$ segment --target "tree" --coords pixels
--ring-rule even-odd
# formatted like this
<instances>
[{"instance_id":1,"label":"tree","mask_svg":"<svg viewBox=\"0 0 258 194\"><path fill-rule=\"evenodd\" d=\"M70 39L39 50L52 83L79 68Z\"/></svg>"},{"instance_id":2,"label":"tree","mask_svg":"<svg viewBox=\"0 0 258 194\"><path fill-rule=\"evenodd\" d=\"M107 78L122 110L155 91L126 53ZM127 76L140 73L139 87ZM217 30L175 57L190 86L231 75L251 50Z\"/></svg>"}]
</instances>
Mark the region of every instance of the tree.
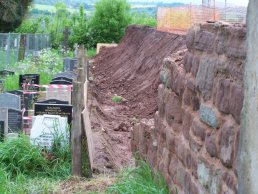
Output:
<instances>
[{"instance_id":1,"label":"tree","mask_svg":"<svg viewBox=\"0 0 258 194\"><path fill-rule=\"evenodd\" d=\"M129 23L131 19L130 12L130 7L126 0L99 0L95 5L95 11L93 17L91 21L91 31L93 38L94 36L95 43L102 42L109 43L113 42L117 42L121 39L124 34L124 30L125 28Z\"/></svg>"},{"instance_id":2,"label":"tree","mask_svg":"<svg viewBox=\"0 0 258 194\"><path fill-rule=\"evenodd\" d=\"M28 8L28 7L32 1L33 0L0 0L0 32L8 32L12 31L20 25L23 19L27 12Z\"/></svg>"}]
</instances>

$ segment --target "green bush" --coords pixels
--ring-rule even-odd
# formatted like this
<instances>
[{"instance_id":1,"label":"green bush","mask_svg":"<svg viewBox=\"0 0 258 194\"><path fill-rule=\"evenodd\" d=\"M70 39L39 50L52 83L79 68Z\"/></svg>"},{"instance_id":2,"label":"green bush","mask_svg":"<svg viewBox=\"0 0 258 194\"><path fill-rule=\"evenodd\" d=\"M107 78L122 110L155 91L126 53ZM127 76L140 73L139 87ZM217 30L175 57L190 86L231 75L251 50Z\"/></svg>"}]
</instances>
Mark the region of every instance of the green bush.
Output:
<instances>
[{"instance_id":1,"label":"green bush","mask_svg":"<svg viewBox=\"0 0 258 194\"><path fill-rule=\"evenodd\" d=\"M145 13L140 14L138 13L133 13L132 15L132 19L130 23L131 24L145 25L148 26L155 27L157 26L157 22L156 18Z\"/></svg>"},{"instance_id":2,"label":"green bush","mask_svg":"<svg viewBox=\"0 0 258 194\"><path fill-rule=\"evenodd\" d=\"M119 42L122 37L124 34L125 27L129 24L131 19L130 14L130 7L126 0L100 0L96 2L95 7L95 11L92 19L90 24L92 32L91 33L93 37L94 35L94 43L106 43Z\"/></svg>"}]
</instances>

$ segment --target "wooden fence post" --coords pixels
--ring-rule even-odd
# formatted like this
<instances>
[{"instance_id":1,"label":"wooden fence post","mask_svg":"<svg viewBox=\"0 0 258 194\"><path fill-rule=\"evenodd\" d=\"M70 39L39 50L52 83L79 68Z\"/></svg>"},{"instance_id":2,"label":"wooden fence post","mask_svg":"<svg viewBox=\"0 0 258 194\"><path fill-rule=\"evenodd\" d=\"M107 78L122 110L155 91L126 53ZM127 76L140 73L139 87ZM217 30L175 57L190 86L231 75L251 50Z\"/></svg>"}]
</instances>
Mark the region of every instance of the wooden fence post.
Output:
<instances>
[{"instance_id":1,"label":"wooden fence post","mask_svg":"<svg viewBox=\"0 0 258 194\"><path fill-rule=\"evenodd\" d=\"M73 99L73 103L72 101L73 109L73 114L72 129L71 133L72 139L71 137L72 147L72 175L75 176L82 176L82 121L81 114L83 105L82 102L84 101L80 100L84 98L83 94L84 92L82 88L83 88L83 83L74 81L73 84L73 93L72 91Z\"/></svg>"}]
</instances>

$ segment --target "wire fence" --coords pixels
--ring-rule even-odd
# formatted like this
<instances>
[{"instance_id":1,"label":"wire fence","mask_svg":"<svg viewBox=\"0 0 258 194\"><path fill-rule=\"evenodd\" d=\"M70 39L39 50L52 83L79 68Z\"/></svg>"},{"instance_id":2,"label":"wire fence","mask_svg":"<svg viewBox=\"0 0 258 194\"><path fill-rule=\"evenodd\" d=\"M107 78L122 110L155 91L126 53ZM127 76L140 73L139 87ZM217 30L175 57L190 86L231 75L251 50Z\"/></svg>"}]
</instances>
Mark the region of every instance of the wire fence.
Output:
<instances>
[{"instance_id":1,"label":"wire fence","mask_svg":"<svg viewBox=\"0 0 258 194\"><path fill-rule=\"evenodd\" d=\"M51 44L50 39L50 35L48 34L28 34L6 33L0 33L0 70L7 69L15 64L19 59L24 59L22 58L27 57L35 51L39 51L46 48L49 48Z\"/></svg>"},{"instance_id":2,"label":"wire fence","mask_svg":"<svg viewBox=\"0 0 258 194\"><path fill-rule=\"evenodd\" d=\"M220 21L232 23L245 23L246 19L247 9L246 7L225 7L223 8L206 6L202 5L194 5L190 4L185 6L175 7L159 7L157 10L157 29L161 31L174 32L178 33L185 34L190 27L194 24L198 23L202 23L208 21Z\"/></svg>"}]
</instances>

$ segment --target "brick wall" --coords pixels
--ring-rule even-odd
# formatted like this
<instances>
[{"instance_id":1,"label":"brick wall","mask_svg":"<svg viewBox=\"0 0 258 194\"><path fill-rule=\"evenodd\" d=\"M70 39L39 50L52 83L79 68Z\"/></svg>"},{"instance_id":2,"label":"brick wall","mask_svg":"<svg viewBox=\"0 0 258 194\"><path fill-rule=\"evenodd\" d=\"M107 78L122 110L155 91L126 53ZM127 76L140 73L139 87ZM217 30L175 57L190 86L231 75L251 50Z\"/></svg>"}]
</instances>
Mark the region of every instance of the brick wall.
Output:
<instances>
[{"instance_id":1,"label":"brick wall","mask_svg":"<svg viewBox=\"0 0 258 194\"><path fill-rule=\"evenodd\" d=\"M245 41L246 35L246 28L242 25L229 25L217 23L210 24L194 25L189 31L186 38L186 42L187 50L180 51L165 59L160 72L160 78L162 82L158 89L158 98L159 107L154 119L148 120L143 120L135 126L132 135L132 149L139 152L149 163L154 169L158 169L165 178L168 185L172 193L176 190L180 193L200 194L205 193L213 194L218 193L226 193L228 194L237 192L237 174L236 169L237 163L236 159L238 147L240 125L240 116L243 100L243 67L246 55Z\"/></svg>"}]
</instances>

